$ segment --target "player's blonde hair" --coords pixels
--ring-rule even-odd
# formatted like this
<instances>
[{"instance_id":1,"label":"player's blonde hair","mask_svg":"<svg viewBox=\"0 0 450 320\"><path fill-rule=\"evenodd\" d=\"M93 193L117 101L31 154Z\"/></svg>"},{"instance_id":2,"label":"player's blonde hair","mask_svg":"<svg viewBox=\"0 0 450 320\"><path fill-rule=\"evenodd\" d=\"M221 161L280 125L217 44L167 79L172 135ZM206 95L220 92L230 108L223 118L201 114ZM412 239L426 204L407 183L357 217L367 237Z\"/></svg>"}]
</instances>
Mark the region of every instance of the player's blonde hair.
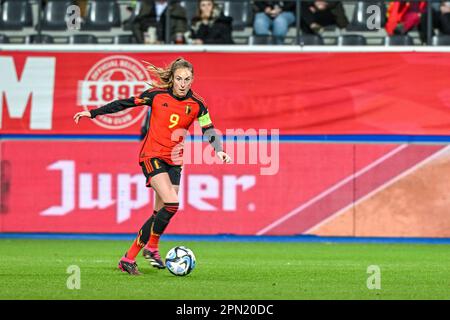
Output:
<instances>
[{"instance_id":1,"label":"player's blonde hair","mask_svg":"<svg viewBox=\"0 0 450 320\"><path fill-rule=\"evenodd\" d=\"M158 78L157 83L153 82L151 85L157 88L173 88L173 82L174 74L177 69L186 68L190 70L193 76L194 73L192 64L188 61L181 57L179 57L173 61L167 66L164 68L160 68L148 62L142 61L147 64L147 70Z\"/></svg>"}]
</instances>

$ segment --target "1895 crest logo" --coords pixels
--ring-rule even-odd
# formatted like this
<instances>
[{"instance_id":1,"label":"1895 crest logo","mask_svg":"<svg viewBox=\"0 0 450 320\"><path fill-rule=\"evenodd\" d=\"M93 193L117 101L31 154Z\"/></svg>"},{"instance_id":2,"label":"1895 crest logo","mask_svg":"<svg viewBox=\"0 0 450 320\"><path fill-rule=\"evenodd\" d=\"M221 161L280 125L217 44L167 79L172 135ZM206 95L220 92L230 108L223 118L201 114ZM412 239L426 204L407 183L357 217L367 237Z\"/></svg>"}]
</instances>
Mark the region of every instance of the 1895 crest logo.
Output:
<instances>
[{"instance_id":1,"label":"1895 crest logo","mask_svg":"<svg viewBox=\"0 0 450 320\"><path fill-rule=\"evenodd\" d=\"M87 110L100 107L114 100L121 99L126 99L132 96L136 97L146 90L146 86L145 82L151 83L151 78L144 65L138 61L127 56L119 55L103 58L91 68L86 75L83 81L79 81L78 90L78 105L83 107L84 110ZM112 114L97 116L93 121L99 126L110 129L122 129L130 126L136 122L144 116L146 112L146 108L130 108L123 111Z\"/></svg>"}]
</instances>

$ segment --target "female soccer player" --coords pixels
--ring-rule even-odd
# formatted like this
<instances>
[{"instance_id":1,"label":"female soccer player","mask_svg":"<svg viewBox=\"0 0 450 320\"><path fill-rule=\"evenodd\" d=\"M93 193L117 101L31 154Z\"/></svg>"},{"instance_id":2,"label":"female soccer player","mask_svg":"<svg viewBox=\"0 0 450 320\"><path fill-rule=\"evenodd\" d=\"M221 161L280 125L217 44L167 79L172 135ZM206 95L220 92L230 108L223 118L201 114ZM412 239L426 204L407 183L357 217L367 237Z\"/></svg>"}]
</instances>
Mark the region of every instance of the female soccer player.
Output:
<instances>
[{"instance_id":1,"label":"female soccer player","mask_svg":"<svg viewBox=\"0 0 450 320\"><path fill-rule=\"evenodd\" d=\"M177 58L166 68L158 68L150 63L148 68L159 80L152 88L146 91L138 97L114 101L97 109L79 112L74 115L74 120L77 125L81 117L88 117L92 119L99 115L118 112L128 108L146 105L152 108L148 131L142 145L139 157L139 162L146 177L146 186L154 189L156 196L153 215L145 222L129 249L120 260L118 267L123 271L133 275L140 275L135 258L143 247L143 257L153 266L160 269L165 268L158 249L160 237L177 211L179 206L178 191L182 166L182 146L184 135L177 134L176 130L181 129L187 130L197 118L202 131L214 148L217 156L225 163L230 163L231 159L223 150L220 138L215 131L206 106L203 100L191 90L194 74L192 64L182 58Z\"/></svg>"}]
</instances>

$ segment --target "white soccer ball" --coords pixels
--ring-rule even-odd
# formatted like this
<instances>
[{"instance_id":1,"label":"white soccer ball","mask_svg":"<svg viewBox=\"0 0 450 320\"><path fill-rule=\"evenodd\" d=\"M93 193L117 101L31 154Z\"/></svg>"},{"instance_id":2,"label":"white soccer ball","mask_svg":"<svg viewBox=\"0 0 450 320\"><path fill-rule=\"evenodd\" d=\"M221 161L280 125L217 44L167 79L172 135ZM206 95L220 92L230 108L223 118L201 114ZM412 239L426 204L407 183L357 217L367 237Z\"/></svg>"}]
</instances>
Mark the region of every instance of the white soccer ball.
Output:
<instances>
[{"instance_id":1,"label":"white soccer ball","mask_svg":"<svg viewBox=\"0 0 450 320\"><path fill-rule=\"evenodd\" d=\"M178 246L173 248L167 253L165 263L168 270L173 274L177 276L184 276L190 273L195 267L196 263L196 259L194 253L189 248L182 246Z\"/></svg>"}]
</instances>

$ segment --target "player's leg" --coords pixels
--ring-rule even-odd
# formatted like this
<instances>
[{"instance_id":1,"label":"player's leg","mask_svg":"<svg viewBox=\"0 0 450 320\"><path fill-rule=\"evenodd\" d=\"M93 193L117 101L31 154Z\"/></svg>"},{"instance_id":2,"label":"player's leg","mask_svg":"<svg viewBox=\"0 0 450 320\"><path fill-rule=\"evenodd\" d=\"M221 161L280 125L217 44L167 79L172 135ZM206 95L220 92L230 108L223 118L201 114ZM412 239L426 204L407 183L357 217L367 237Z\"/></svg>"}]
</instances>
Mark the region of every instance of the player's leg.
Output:
<instances>
[{"instance_id":1,"label":"player's leg","mask_svg":"<svg viewBox=\"0 0 450 320\"><path fill-rule=\"evenodd\" d=\"M146 229L150 235L151 227L157 214L159 210L161 210L164 205L163 201L157 192L155 192L155 200L153 213L151 217L145 222L141 229L142 233L144 233ZM178 195L178 186L173 186L175 190L175 191ZM145 242L148 246L148 242L149 238Z\"/></svg>"},{"instance_id":2,"label":"player's leg","mask_svg":"<svg viewBox=\"0 0 450 320\"><path fill-rule=\"evenodd\" d=\"M153 212L149 219L145 222L138 233L139 239L142 244L147 244L150 236L151 228L157 213L164 205L164 204L161 198L158 193L155 192L155 200L153 208L154 208Z\"/></svg>"},{"instance_id":3,"label":"player's leg","mask_svg":"<svg viewBox=\"0 0 450 320\"><path fill-rule=\"evenodd\" d=\"M138 254L143 247L148 243L150 236L151 231L151 227L153 223L157 213L163 206L163 202L159 195L155 191L155 201L153 214L151 216L142 226L137 235L137 236L128 250L119 262L119 267L122 271L127 272L134 275L140 274L137 269L137 265L135 259ZM150 182L153 176L164 171L166 168L162 166L158 166L158 168L154 168L151 160L141 163L142 170L147 180L147 186L151 188Z\"/></svg>"},{"instance_id":4,"label":"player's leg","mask_svg":"<svg viewBox=\"0 0 450 320\"><path fill-rule=\"evenodd\" d=\"M164 203L158 193L155 192L155 199L154 208L154 212L157 212L163 207Z\"/></svg>"},{"instance_id":5,"label":"player's leg","mask_svg":"<svg viewBox=\"0 0 450 320\"><path fill-rule=\"evenodd\" d=\"M155 192L155 197L154 208L152 216L145 222L141 229L142 231L147 230L150 232L152 224L153 224L155 218L158 211L161 210L164 205L164 203L163 201L157 192ZM178 186L174 186L176 192L178 195ZM148 238L146 242L145 240L146 245L148 242Z\"/></svg>"},{"instance_id":6,"label":"player's leg","mask_svg":"<svg viewBox=\"0 0 450 320\"><path fill-rule=\"evenodd\" d=\"M153 179L152 184L158 199L162 203L158 203L158 209L154 222L154 229L158 231L162 234L172 218L178 210L179 203L178 202L178 193L181 174L181 166L172 166L162 163L166 170L165 170L164 174L158 176ZM154 247L152 242L148 242L147 247ZM165 214L167 210L170 214Z\"/></svg>"},{"instance_id":7,"label":"player's leg","mask_svg":"<svg viewBox=\"0 0 450 320\"><path fill-rule=\"evenodd\" d=\"M124 257L123 256L119 263L119 268L123 271L125 271L131 274L139 274L135 260L135 258L143 247L149 242L151 231L152 226L157 213L163 206L164 204L162 200L155 191L155 201L153 214L151 216L143 225L139 231L136 238L127 252ZM149 260L149 253L144 249L143 253L145 258Z\"/></svg>"},{"instance_id":8,"label":"player's leg","mask_svg":"<svg viewBox=\"0 0 450 320\"><path fill-rule=\"evenodd\" d=\"M176 212L174 210L168 215L165 215L164 210L163 206L158 212L158 214L163 214L168 218L163 222L164 224L162 232L157 224L162 222L160 220L154 219L156 227L152 229L152 234L146 246L143 251L144 258L146 258L152 266L159 267L157 266L161 264L153 259L155 251L159 254L158 245L159 247L159 239L162 234ZM172 166L162 163L166 170L169 176L170 182L174 191L177 196L178 194L180 181L181 179L181 170L182 170L180 166ZM155 191L164 206L164 202L164 201L155 188ZM160 179L164 179L164 183L167 184L166 176L164 176ZM165 205L171 199L166 199ZM176 207L178 207L178 203L175 203ZM158 181L154 182L154 183L158 184ZM171 204L174 205L174 203Z\"/></svg>"},{"instance_id":9,"label":"player's leg","mask_svg":"<svg viewBox=\"0 0 450 320\"><path fill-rule=\"evenodd\" d=\"M167 176L165 175L160 178L160 179L153 182L154 184L159 185L159 192L156 188L155 191L162 203L161 207L156 216L155 217L155 230L161 231L160 234L162 234L166 228L177 211L179 206L178 197L179 186L181 177L181 167L164 164L167 173L170 181L170 184L167 180ZM166 217L168 218L162 223L161 228L156 224L160 223L159 218L161 215L164 219L163 213L167 210L167 206L171 208L170 213ZM150 247L154 247L153 242L149 241L148 246ZM161 189L161 185L164 185L164 188L167 187L166 191L163 189ZM167 196L172 197L167 199Z\"/></svg>"},{"instance_id":10,"label":"player's leg","mask_svg":"<svg viewBox=\"0 0 450 320\"><path fill-rule=\"evenodd\" d=\"M161 236L164 232L173 216L174 216L178 209L178 198L177 191L174 187L167 172L163 172L153 177L151 183L152 187L162 200L163 204L162 208L157 212L150 229L150 238L143 252L144 257L148 260L151 265L157 268L164 268L164 263L163 263L159 253L159 241Z\"/></svg>"}]
</instances>

